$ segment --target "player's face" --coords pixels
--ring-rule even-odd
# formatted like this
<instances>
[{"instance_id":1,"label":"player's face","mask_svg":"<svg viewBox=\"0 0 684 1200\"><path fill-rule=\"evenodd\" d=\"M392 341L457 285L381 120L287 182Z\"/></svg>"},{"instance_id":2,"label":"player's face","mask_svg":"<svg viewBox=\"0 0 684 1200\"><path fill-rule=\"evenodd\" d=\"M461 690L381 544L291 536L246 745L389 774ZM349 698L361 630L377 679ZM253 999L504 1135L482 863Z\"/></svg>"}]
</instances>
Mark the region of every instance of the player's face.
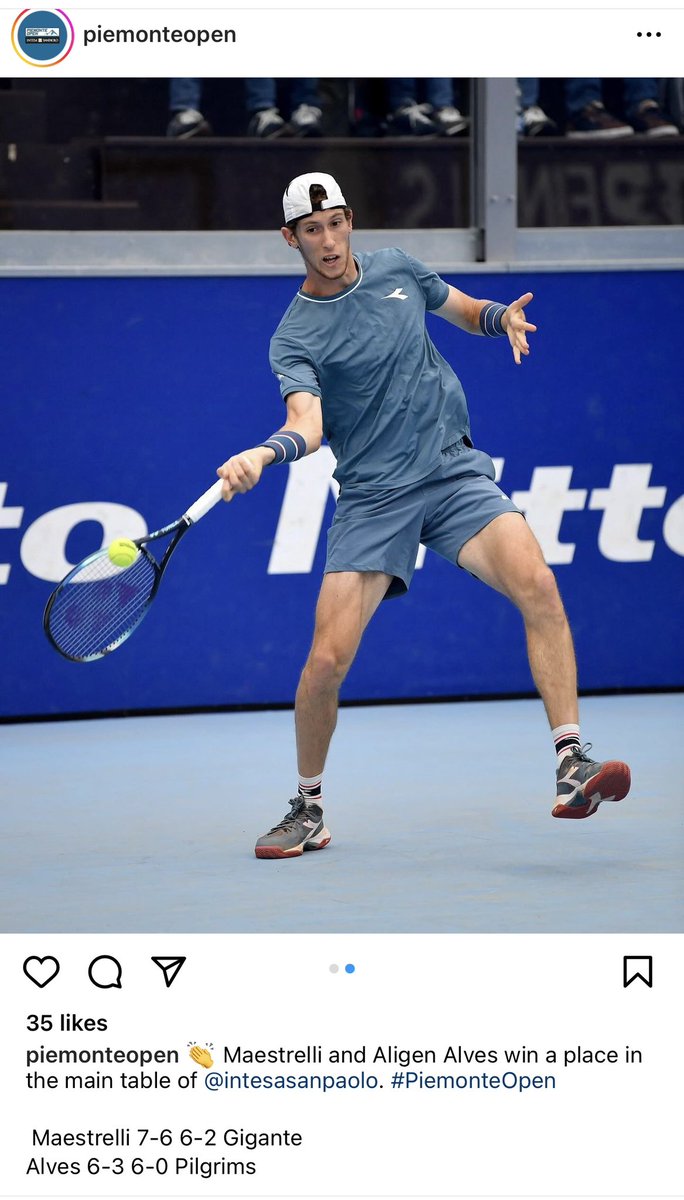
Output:
<instances>
[{"instance_id":1,"label":"player's face","mask_svg":"<svg viewBox=\"0 0 684 1200\"><path fill-rule=\"evenodd\" d=\"M298 222L295 233L288 230L288 241L302 252L307 272L307 282L312 290L327 294L342 290L356 278L356 267L351 253L350 240L352 220L347 218L343 209L333 209L328 211L318 212Z\"/></svg>"}]
</instances>

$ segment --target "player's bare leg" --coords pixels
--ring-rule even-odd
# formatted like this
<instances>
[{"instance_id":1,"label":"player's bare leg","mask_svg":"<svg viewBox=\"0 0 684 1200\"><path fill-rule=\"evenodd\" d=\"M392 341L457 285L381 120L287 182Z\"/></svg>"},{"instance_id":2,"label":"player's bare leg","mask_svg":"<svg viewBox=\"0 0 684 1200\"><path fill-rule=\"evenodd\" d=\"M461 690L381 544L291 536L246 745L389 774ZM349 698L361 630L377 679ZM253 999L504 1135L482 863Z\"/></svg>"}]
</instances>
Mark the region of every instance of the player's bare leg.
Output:
<instances>
[{"instance_id":1,"label":"player's bare leg","mask_svg":"<svg viewBox=\"0 0 684 1200\"><path fill-rule=\"evenodd\" d=\"M576 723L578 718L577 677L572 636L553 572L545 563L539 544L524 519L516 513L502 513L464 545L459 556L459 565L512 600L520 610L525 624L529 662L534 681L541 696L552 728L565 723Z\"/></svg>"},{"instance_id":2,"label":"player's bare leg","mask_svg":"<svg viewBox=\"0 0 684 1200\"><path fill-rule=\"evenodd\" d=\"M325 575L318 601L313 642L297 691L295 706L298 765L301 775L310 776L322 773L337 719L339 689L356 655L364 630L386 593L392 577L379 572L333 572Z\"/></svg>"},{"instance_id":3,"label":"player's bare leg","mask_svg":"<svg viewBox=\"0 0 684 1200\"><path fill-rule=\"evenodd\" d=\"M325 575L317 606L313 643L299 683L295 706L298 765L300 776L312 778L322 774L337 719L339 689L353 661L366 626L382 600L391 581L391 576L377 572L332 572ZM267 834L257 840L255 851L258 858L298 857L303 851L323 848L331 839L323 821L322 807L298 797L290 801L291 812Z\"/></svg>"},{"instance_id":4,"label":"player's bare leg","mask_svg":"<svg viewBox=\"0 0 684 1200\"><path fill-rule=\"evenodd\" d=\"M577 673L571 632L553 573L545 563L539 544L524 519L516 513L503 513L464 545L459 556L459 565L511 599L521 612L526 630L528 655L533 678L544 703L551 728L578 723ZM557 803L553 810L555 816L577 818L592 815L603 800L620 800L628 793L631 774L626 764L616 761L597 764L581 752L573 753L564 759L557 772Z\"/></svg>"}]
</instances>

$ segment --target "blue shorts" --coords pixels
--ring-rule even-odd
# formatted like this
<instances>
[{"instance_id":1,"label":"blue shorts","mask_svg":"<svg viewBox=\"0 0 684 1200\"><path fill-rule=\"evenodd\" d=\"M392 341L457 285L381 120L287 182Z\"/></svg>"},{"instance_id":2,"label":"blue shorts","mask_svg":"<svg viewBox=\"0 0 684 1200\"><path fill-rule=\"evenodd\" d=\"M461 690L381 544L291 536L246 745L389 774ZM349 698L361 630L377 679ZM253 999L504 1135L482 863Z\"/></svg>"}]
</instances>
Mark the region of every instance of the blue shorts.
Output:
<instances>
[{"instance_id":1,"label":"blue shorts","mask_svg":"<svg viewBox=\"0 0 684 1200\"><path fill-rule=\"evenodd\" d=\"M420 542L456 565L463 545L501 513L520 511L496 484L494 464L488 455L475 449L463 439L442 450L440 465L423 480L405 487L381 490L360 487L342 488L333 521L328 533L326 572L382 572L394 577L385 598L404 594L410 586Z\"/></svg>"}]
</instances>

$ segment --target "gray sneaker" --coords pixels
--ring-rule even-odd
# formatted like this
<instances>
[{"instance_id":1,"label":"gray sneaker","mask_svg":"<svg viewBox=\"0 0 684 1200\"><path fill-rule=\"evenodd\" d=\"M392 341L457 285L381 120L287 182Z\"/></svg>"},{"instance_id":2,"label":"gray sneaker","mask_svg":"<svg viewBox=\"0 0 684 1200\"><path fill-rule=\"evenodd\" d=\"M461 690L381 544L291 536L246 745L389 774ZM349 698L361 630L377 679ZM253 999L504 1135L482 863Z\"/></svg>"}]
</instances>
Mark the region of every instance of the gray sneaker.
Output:
<instances>
[{"instance_id":1,"label":"gray sneaker","mask_svg":"<svg viewBox=\"0 0 684 1200\"><path fill-rule=\"evenodd\" d=\"M557 801L552 811L553 816L559 818L582 819L594 814L602 801L621 801L629 792L631 781L630 767L625 763L615 760L600 763L590 759L587 752L591 747L591 743L582 748L578 747L565 756L557 770Z\"/></svg>"},{"instance_id":2,"label":"gray sneaker","mask_svg":"<svg viewBox=\"0 0 684 1200\"><path fill-rule=\"evenodd\" d=\"M331 836L324 824L322 808L315 804L307 804L300 795L288 801L292 811L267 833L258 839L255 846L255 855L259 858L286 858L299 856L305 851L322 849L330 843Z\"/></svg>"}]
</instances>

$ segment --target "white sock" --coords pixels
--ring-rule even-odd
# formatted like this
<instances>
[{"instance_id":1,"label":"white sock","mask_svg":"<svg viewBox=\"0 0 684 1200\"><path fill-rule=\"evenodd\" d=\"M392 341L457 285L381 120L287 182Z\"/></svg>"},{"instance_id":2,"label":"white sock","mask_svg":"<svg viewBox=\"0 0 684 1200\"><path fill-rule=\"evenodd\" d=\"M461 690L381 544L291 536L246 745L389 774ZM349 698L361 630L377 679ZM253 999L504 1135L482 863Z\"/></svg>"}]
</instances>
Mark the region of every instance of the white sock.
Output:
<instances>
[{"instance_id":1,"label":"white sock","mask_svg":"<svg viewBox=\"0 0 684 1200\"><path fill-rule=\"evenodd\" d=\"M552 736L554 740L557 758L557 765L560 765L564 757L571 753L573 749L581 747L579 725L575 724L563 724L552 730Z\"/></svg>"},{"instance_id":2,"label":"white sock","mask_svg":"<svg viewBox=\"0 0 684 1200\"><path fill-rule=\"evenodd\" d=\"M309 803L313 803L322 808L322 773L311 777L298 776L298 793Z\"/></svg>"}]
</instances>

